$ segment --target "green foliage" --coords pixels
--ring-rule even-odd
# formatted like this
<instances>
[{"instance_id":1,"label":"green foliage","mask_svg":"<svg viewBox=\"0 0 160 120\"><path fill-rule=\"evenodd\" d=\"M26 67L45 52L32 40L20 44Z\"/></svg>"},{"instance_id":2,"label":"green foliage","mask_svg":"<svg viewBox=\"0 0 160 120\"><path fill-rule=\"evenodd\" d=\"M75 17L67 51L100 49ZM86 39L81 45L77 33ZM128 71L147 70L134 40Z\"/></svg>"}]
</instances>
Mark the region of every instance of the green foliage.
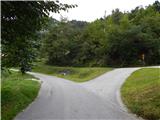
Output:
<instances>
[{"instance_id":1,"label":"green foliage","mask_svg":"<svg viewBox=\"0 0 160 120\"><path fill-rule=\"evenodd\" d=\"M45 39L48 57L48 63L54 65L61 65L84 66L130 66L151 65L155 65L160 64L160 15L159 8L160 4L157 0L154 4L149 6L145 8L138 7L131 11L132 12L124 13L121 12L117 9L112 11L112 14L102 19L97 20L84 26L82 30L80 26L75 28L74 25L71 25L72 22L65 23L61 23L48 32L49 33Z\"/></svg>"},{"instance_id":2,"label":"green foliage","mask_svg":"<svg viewBox=\"0 0 160 120\"><path fill-rule=\"evenodd\" d=\"M87 26L86 30L84 32L83 37L83 41L84 39L86 44L82 45L82 49L84 52L86 57L85 58L81 57L82 55L78 57L84 58L82 60L82 63L90 66L103 66L105 63L104 58L106 53L105 52L106 42L105 37L106 39L106 34L105 34L107 30L105 27L105 23L102 22L104 21L100 21L98 20L94 22ZM87 45L89 46L86 46Z\"/></svg>"},{"instance_id":3,"label":"green foliage","mask_svg":"<svg viewBox=\"0 0 160 120\"><path fill-rule=\"evenodd\" d=\"M160 75L160 68L144 68L134 72L126 81L123 86L121 90L122 96L122 98L124 102L131 111L144 118L150 120L159 120L160 118L160 101L159 103L160 97Z\"/></svg>"},{"instance_id":4,"label":"green foliage","mask_svg":"<svg viewBox=\"0 0 160 120\"><path fill-rule=\"evenodd\" d=\"M2 8L1 19L1 25L2 31L1 35L2 39L2 67L11 67L16 66L21 67L21 70L24 74L24 72L29 70L34 59L35 59L36 54L35 52L38 45L39 47L39 43L36 36L37 36L37 31L41 30L45 23L48 17L50 12L59 12L60 10L64 10L64 11L70 8L76 7L76 5L73 5L63 4L58 1L19 1L21 2L15 1L2 1L1 4Z\"/></svg>"},{"instance_id":5,"label":"green foliage","mask_svg":"<svg viewBox=\"0 0 160 120\"><path fill-rule=\"evenodd\" d=\"M21 73L17 72L12 72L6 76L7 75L2 74L1 92L1 106L2 112L1 114L2 120L10 120L14 118L17 114L18 113L28 106L35 98L37 95L41 84L36 81L29 80L33 78L33 76L26 74L22 75Z\"/></svg>"},{"instance_id":6,"label":"green foliage","mask_svg":"<svg viewBox=\"0 0 160 120\"><path fill-rule=\"evenodd\" d=\"M105 68L93 67L59 67L46 65L43 63L39 63L34 67L33 71L42 73L56 76L64 78L70 80L77 82L84 82L92 79L100 75L101 75L106 72L113 70L113 68L107 68L103 67Z\"/></svg>"},{"instance_id":7,"label":"green foliage","mask_svg":"<svg viewBox=\"0 0 160 120\"><path fill-rule=\"evenodd\" d=\"M80 41L81 36L81 32L83 29L83 24L86 24L86 22L76 21L73 21L69 22L60 22L55 25L55 26L50 29L48 33L46 33L43 44L42 52L47 54L48 59L47 63L49 64L62 66L67 65L69 65L76 64L76 60L75 62L74 60L76 56L78 52L79 54L79 50L81 43L81 39ZM79 27L80 26L82 27ZM73 60L70 60L71 59Z\"/></svg>"}]
</instances>

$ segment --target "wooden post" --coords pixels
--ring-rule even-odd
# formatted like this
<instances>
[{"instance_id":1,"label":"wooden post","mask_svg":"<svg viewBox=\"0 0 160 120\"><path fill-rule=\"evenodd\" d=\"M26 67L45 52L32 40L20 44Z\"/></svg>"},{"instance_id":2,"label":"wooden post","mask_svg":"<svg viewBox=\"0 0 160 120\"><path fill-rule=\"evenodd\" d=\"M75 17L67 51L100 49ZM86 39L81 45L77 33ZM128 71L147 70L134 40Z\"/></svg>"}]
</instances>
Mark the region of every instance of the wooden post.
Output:
<instances>
[{"instance_id":1,"label":"wooden post","mask_svg":"<svg viewBox=\"0 0 160 120\"><path fill-rule=\"evenodd\" d=\"M145 54L143 53L141 57L142 57L142 60L144 66L145 64Z\"/></svg>"}]
</instances>

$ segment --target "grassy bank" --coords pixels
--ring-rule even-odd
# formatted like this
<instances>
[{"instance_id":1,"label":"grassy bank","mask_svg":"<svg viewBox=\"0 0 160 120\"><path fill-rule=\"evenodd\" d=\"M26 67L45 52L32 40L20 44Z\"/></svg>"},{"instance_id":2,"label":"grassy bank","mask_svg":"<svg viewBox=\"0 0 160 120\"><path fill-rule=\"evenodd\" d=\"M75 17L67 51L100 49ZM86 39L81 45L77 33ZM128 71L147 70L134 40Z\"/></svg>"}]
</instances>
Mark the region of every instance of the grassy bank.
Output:
<instances>
[{"instance_id":1,"label":"grassy bank","mask_svg":"<svg viewBox=\"0 0 160 120\"><path fill-rule=\"evenodd\" d=\"M131 75L126 81L122 87L121 91L122 95L122 98L127 107L134 113L146 119L151 120L156 120L160 119L160 68L144 68L139 70L138 70Z\"/></svg>"},{"instance_id":2,"label":"grassy bank","mask_svg":"<svg viewBox=\"0 0 160 120\"><path fill-rule=\"evenodd\" d=\"M42 64L38 64L34 67L33 71L36 72L38 72L46 74L53 75L59 77L60 77L71 80L77 82L82 82L90 80L102 74L111 70L112 70L112 68L108 68L92 67L94 68L88 67L58 67L46 65L41 63Z\"/></svg>"},{"instance_id":3,"label":"grassy bank","mask_svg":"<svg viewBox=\"0 0 160 120\"><path fill-rule=\"evenodd\" d=\"M1 116L2 120L12 120L19 112L25 108L34 100L38 93L40 87L40 83L36 81L32 81L33 76L25 74L26 75L22 75L22 74L18 72L13 72L12 70L11 74L2 74L1 92L1 111L2 109Z\"/></svg>"}]
</instances>

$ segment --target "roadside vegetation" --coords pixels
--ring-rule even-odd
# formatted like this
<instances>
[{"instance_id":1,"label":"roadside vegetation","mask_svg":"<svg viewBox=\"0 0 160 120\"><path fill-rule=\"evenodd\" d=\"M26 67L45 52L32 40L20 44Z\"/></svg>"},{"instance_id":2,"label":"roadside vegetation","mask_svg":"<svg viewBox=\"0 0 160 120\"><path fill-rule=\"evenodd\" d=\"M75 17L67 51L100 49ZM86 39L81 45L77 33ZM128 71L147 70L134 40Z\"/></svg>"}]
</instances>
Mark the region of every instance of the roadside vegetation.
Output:
<instances>
[{"instance_id":1,"label":"roadside vegetation","mask_svg":"<svg viewBox=\"0 0 160 120\"><path fill-rule=\"evenodd\" d=\"M144 8L139 6L129 12L122 12L118 9L113 10L111 14L107 16L101 18L89 23L88 22L72 20L71 22L66 19L62 19L60 22L52 18L49 19L50 21L45 33L42 34L42 44L41 55L47 59L47 64L57 66L85 66L100 67L111 66L118 67L141 66L156 65L160 64L160 54L159 50L160 46L160 38L159 40L160 32L160 3L156 0L155 3Z\"/></svg>"},{"instance_id":2,"label":"roadside vegetation","mask_svg":"<svg viewBox=\"0 0 160 120\"><path fill-rule=\"evenodd\" d=\"M12 71L9 73L6 72L2 74L1 91L1 119L4 120L12 120L16 115L30 104L36 97L38 93L40 87L40 83L32 80L34 77L30 75L26 74L22 75L20 72L16 72Z\"/></svg>"},{"instance_id":3,"label":"roadside vegetation","mask_svg":"<svg viewBox=\"0 0 160 120\"><path fill-rule=\"evenodd\" d=\"M137 115L149 120L156 120L160 119L160 80L160 68L144 68L134 72L126 81L122 87L121 91L122 95L122 98L124 102L129 109L130 110Z\"/></svg>"},{"instance_id":4,"label":"roadside vegetation","mask_svg":"<svg viewBox=\"0 0 160 120\"><path fill-rule=\"evenodd\" d=\"M47 65L42 63L38 63L34 68L33 70L34 72L38 72L46 74L53 75L55 76L64 78L70 80L77 82L82 82L90 80L113 69L114 68L93 67L59 67Z\"/></svg>"},{"instance_id":5,"label":"roadside vegetation","mask_svg":"<svg viewBox=\"0 0 160 120\"><path fill-rule=\"evenodd\" d=\"M118 9L114 9L110 15L102 17L92 22L73 20L71 21L66 18L62 16L61 20L57 20L51 17L49 17L49 13L52 12L57 13L62 10L65 11L71 8L77 7L77 5L69 5L63 4L58 1L46 1L48 2L40 1L42 2L30 1L26 2L24 1L18 2L14 1L2 1L2 67L18 67L23 73L30 70L37 58L45 58L48 65L57 66L62 66L100 67L104 67L108 66L115 67L143 66L156 65L160 64L160 54L159 50L160 46L160 38L159 40L160 32L160 2L156 1L152 4L145 7L139 6L127 12L123 12Z\"/></svg>"}]
</instances>

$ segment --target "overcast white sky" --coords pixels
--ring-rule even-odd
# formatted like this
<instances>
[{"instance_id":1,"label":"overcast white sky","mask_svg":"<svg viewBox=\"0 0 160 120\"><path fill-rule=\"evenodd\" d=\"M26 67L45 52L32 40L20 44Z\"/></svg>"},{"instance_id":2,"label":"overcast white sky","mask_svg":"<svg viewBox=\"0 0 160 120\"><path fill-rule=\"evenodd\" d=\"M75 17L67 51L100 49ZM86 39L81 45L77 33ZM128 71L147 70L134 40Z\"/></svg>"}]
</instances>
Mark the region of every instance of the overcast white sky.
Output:
<instances>
[{"instance_id":1,"label":"overcast white sky","mask_svg":"<svg viewBox=\"0 0 160 120\"><path fill-rule=\"evenodd\" d=\"M155 0L59 0L60 2L70 4L77 4L78 6L77 8L69 9L68 13L66 12L61 12L61 15L68 18L70 20L77 20L88 21L90 22L95 20L104 16L105 11L106 11L106 15L111 14L111 11L114 9L119 8L121 12L122 11L129 11L133 9L138 6L147 6L155 2ZM58 14L52 13L51 16L59 20L60 19L60 15Z\"/></svg>"}]
</instances>

